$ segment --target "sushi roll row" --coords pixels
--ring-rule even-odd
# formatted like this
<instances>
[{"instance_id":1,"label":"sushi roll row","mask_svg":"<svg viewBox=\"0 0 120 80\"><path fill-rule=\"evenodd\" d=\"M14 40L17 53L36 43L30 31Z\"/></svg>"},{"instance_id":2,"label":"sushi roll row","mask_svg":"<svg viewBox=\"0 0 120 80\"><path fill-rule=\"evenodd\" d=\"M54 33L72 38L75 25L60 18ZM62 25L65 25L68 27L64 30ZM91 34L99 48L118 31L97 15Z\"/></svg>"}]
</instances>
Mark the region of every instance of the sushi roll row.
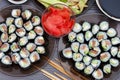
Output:
<instances>
[{"instance_id":1,"label":"sushi roll row","mask_svg":"<svg viewBox=\"0 0 120 80\"><path fill-rule=\"evenodd\" d=\"M11 17L10 15L7 19L6 17L6 21L0 24L0 34L1 32L0 39L0 60L2 64L8 66L13 64L17 64L18 65L22 68L25 69L29 67L30 67L31 64L36 62L40 60L40 55L42 55L46 53L46 50L44 46L45 44L44 31L42 27L41 26L40 21L40 17L32 14L32 11L28 10L21 11L23 10L20 9L13 9L11 12Z\"/></svg>"},{"instance_id":2,"label":"sushi roll row","mask_svg":"<svg viewBox=\"0 0 120 80\"><path fill-rule=\"evenodd\" d=\"M110 74L111 72L112 67L118 67L119 63L120 55L119 47L117 46L120 46L120 38L118 37L117 36L117 32L114 28L110 27L109 23L107 21L103 21L98 24L100 25L95 24L91 24L88 22L83 22L82 24L76 23L75 24L72 31L68 34L67 39L68 37L68 43L71 45L66 48L62 50L62 55L67 59L72 59L75 63L75 68L79 71L83 71L86 75L90 75L95 79L102 79L104 76L104 74Z\"/></svg>"}]
</instances>

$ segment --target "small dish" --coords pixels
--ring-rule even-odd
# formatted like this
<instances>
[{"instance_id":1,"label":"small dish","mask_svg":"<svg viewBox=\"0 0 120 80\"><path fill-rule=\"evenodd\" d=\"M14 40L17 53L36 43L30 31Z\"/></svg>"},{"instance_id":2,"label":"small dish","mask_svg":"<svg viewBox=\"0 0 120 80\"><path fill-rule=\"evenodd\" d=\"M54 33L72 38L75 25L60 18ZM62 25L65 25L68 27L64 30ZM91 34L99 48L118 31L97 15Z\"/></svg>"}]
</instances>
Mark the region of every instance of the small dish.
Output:
<instances>
[{"instance_id":1,"label":"small dish","mask_svg":"<svg viewBox=\"0 0 120 80\"><path fill-rule=\"evenodd\" d=\"M14 4L22 4L28 1L29 0L7 0L10 2Z\"/></svg>"}]
</instances>

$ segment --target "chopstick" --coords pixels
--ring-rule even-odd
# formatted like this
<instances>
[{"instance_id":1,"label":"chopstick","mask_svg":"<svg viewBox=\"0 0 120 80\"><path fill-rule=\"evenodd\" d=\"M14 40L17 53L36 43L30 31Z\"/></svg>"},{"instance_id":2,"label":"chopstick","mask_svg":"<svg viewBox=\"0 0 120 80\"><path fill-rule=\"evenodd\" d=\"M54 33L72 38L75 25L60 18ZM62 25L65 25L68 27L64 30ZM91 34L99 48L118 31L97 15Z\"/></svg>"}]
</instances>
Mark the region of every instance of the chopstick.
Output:
<instances>
[{"instance_id":1,"label":"chopstick","mask_svg":"<svg viewBox=\"0 0 120 80\"><path fill-rule=\"evenodd\" d=\"M63 80L68 80L59 74L55 72L54 73L54 74Z\"/></svg>"},{"instance_id":2,"label":"chopstick","mask_svg":"<svg viewBox=\"0 0 120 80\"><path fill-rule=\"evenodd\" d=\"M47 77L51 80L54 80L52 77L44 73L42 74Z\"/></svg>"}]
</instances>

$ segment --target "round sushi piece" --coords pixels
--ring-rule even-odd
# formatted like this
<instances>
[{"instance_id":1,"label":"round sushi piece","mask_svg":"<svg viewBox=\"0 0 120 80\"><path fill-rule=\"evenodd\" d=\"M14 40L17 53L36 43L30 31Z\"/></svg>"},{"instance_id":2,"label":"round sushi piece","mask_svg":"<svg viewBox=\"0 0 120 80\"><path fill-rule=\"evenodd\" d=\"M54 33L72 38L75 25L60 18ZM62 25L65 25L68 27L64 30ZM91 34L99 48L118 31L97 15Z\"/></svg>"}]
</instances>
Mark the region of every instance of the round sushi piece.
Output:
<instances>
[{"instance_id":1,"label":"round sushi piece","mask_svg":"<svg viewBox=\"0 0 120 80\"><path fill-rule=\"evenodd\" d=\"M1 60L4 55L5 57L5 53L1 52L0 53L0 58Z\"/></svg>"},{"instance_id":2,"label":"round sushi piece","mask_svg":"<svg viewBox=\"0 0 120 80\"><path fill-rule=\"evenodd\" d=\"M74 42L76 38L76 33L74 32L70 32L68 35L68 39L70 42Z\"/></svg>"},{"instance_id":3,"label":"round sushi piece","mask_svg":"<svg viewBox=\"0 0 120 80\"><path fill-rule=\"evenodd\" d=\"M96 38L92 38L89 42L89 47L90 49L96 47L98 47L100 45L97 39Z\"/></svg>"},{"instance_id":4,"label":"round sushi piece","mask_svg":"<svg viewBox=\"0 0 120 80\"><path fill-rule=\"evenodd\" d=\"M45 41L43 36L38 36L37 38L36 36L34 43L37 45L42 45L46 42Z\"/></svg>"},{"instance_id":5,"label":"round sushi piece","mask_svg":"<svg viewBox=\"0 0 120 80\"><path fill-rule=\"evenodd\" d=\"M111 58L109 61L109 64L110 62L111 66L116 67L119 65L119 60L115 59L116 58Z\"/></svg>"},{"instance_id":6,"label":"round sushi piece","mask_svg":"<svg viewBox=\"0 0 120 80\"><path fill-rule=\"evenodd\" d=\"M10 47L10 48L12 52L16 52L20 50L18 44L16 42L12 43L12 45Z\"/></svg>"},{"instance_id":7,"label":"round sushi piece","mask_svg":"<svg viewBox=\"0 0 120 80\"><path fill-rule=\"evenodd\" d=\"M89 56L84 56L83 59L83 63L84 61L85 65L89 65L91 62L92 58Z\"/></svg>"},{"instance_id":8,"label":"round sushi piece","mask_svg":"<svg viewBox=\"0 0 120 80\"><path fill-rule=\"evenodd\" d=\"M73 56L71 48L67 48L63 50L62 53L64 57L69 59L73 57Z\"/></svg>"},{"instance_id":9,"label":"round sushi piece","mask_svg":"<svg viewBox=\"0 0 120 80\"><path fill-rule=\"evenodd\" d=\"M83 55L87 55L89 51L88 45L86 44L81 44L79 50L79 52Z\"/></svg>"},{"instance_id":10,"label":"round sushi piece","mask_svg":"<svg viewBox=\"0 0 120 80\"><path fill-rule=\"evenodd\" d=\"M71 48L74 52L78 52L80 44L78 43L80 42L74 42L71 44Z\"/></svg>"},{"instance_id":11,"label":"round sushi piece","mask_svg":"<svg viewBox=\"0 0 120 80\"><path fill-rule=\"evenodd\" d=\"M25 35L23 38L22 36L19 40L19 44L20 46L24 46L28 43L28 39Z\"/></svg>"},{"instance_id":12,"label":"round sushi piece","mask_svg":"<svg viewBox=\"0 0 120 80\"><path fill-rule=\"evenodd\" d=\"M100 80L104 77L103 73L101 69L99 69L95 70L92 74L93 78L97 79L95 80Z\"/></svg>"},{"instance_id":13,"label":"round sushi piece","mask_svg":"<svg viewBox=\"0 0 120 80\"><path fill-rule=\"evenodd\" d=\"M4 33L7 32L7 28L6 24L2 23L1 25L0 23L0 31Z\"/></svg>"},{"instance_id":14,"label":"round sushi piece","mask_svg":"<svg viewBox=\"0 0 120 80\"><path fill-rule=\"evenodd\" d=\"M26 47L26 49L30 52L34 51L36 49L36 45L33 43L28 43Z\"/></svg>"},{"instance_id":15,"label":"round sushi piece","mask_svg":"<svg viewBox=\"0 0 120 80\"><path fill-rule=\"evenodd\" d=\"M28 34L28 39L35 39L36 35L36 34L32 29Z\"/></svg>"},{"instance_id":16,"label":"round sushi piece","mask_svg":"<svg viewBox=\"0 0 120 80\"><path fill-rule=\"evenodd\" d=\"M31 63L36 62L40 60L40 55L35 51L31 53L30 56L30 61L33 62Z\"/></svg>"},{"instance_id":17,"label":"round sushi piece","mask_svg":"<svg viewBox=\"0 0 120 80\"><path fill-rule=\"evenodd\" d=\"M82 54L78 53L73 53L73 60L76 61L81 61L83 58Z\"/></svg>"},{"instance_id":18,"label":"round sushi piece","mask_svg":"<svg viewBox=\"0 0 120 80\"><path fill-rule=\"evenodd\" d=\"M1 38L2 43L3 42L7 42L8 40L8 34L6 33L2 33Z\"/></svg>"},{"instance_id":19,"label":"round sushi piece","mask_svg":"<svg viewBox=\"0 0 120 80\"><path fill-rule=\"evenodd\" d=\"M112 44L115 45L116 45L120 44L120 41L119 37L115 37L111 39Z\"/></svg>"},{"instance_id":20,"label":"round sushi piece","mask_svg":"<svg viewBox=\"0 0 120 80\"><path fill-rule=\"evenodd\" d=\"M20 61L21 58L19 54L17 53L13 53L11 56L12 61L16 64Z\"/></svg>"},{"instance_id":21,"label":"round sushi piece","mask_svg":"<svg viewBox=\"0 0 120 80\"><path fill-rule=\"evenodd\" d=\"M111 47L110 52L113 57L115 57L117 55L118 51L118 47Z\"/></svg>"},{"instance_id":22,"label":"round sushi piece","mask_svg":"<svg viewBox=\"0 0 120 80\"><path fill-rule=\"evenodd\" d=\"M91 28L91 24L87 22L83 22L82 26L82 30L85 31L89 30Z\"/></svg>"},{"instance_id":23,"label":"round sushi piece","mask_svg":"<svg viewBox=\"0 0 120 80\"><path fill-rule=\"evenodd\" d=\"M104 52L100 54L100 60L103 62L107 62L111 57L110 53L108 52Z\"/></svg>"},{"instance_id":24,"label":"round sushi piece","mask_svg":"<svg viewBox=\"0 0 120 80\"><path fill-rule=\"evenodd\" d=\"M34 32L35 30L36 34L41 35L45 34L44 33L44 31L42 27L38 26L34 28Z\"/></svg>"},{"instance_id":25,"label":"round sushi piece","mask_svg":"<svg viewBox=\"0 0 120 80\"><path fill-rule=\"evenodd\" d=\"M16 18L16 17L20 17L21 13L21 10L19 9L13 9L11 13L12 16Z\"/></svg>"},{"instance_id":26,"label":"round sushi piece","mask_svg":"<svg viewBox=\"0 0 120 80\"><path fill-rule=\"evenodd\" d=\"M5 44L2 44L0 50L3 52L7 52L9 50L9 46L11 46L7 43L3 43Z\"/></svg>"},{"instance_id":27,"label":"round sushi piece","mask_svg":"<svg viewBox=\"0 0 120 80\"><path fill-rule=\"evenodd\" d=\"M6 25L9 26L14 23L14 18L10 17L9 16L6 20Z\"/></svg>"},{"instance_id":28,"label":"round sushi piece","mask_svg":"<svg viewBox=\"0 0 120 80\"><path fill-rule=\"evenodd\" d=\"M89 41L93 36L92 32L90 31L86 31L85 36L86 41Z\"/></svg>"},{"instance_id":29,"label":"round sushi piece","mask_svg":"<svg viewBox=\"0 0 120 80\"><path fill-rule=\"evenodd\" d=\"M6 56L3 56L1 60L2 64L7 65L12 65L12 61L10 57L8 55L4 55Z\"/></svg>"},{"instance_id":30,"label":"round sushi piece","mask_svg":"<svg viewBox=\"0 0 120 80\"><path fill-rule=\"evenodd\" d=\"M81 62L75 62L75 68L78 70L83 70L85 68L85 64Z\"/></svg>"},{"instance_id":31,"label":"round sushi piece","mask_svg":"<svg viewBox=\"0 0 120 80\"><path fill-rule=\"evenodd\" d=\"M32 22L33 26L36 26L40 24L40 17L38 16L33 16L32 18Z\"/></svg>"},{"instance_id":32,"label":"round sushi piece","mask_svg":"<svg viewBox=\"0 0 120 80\"><path fill-rule=\"evenodd\" d=\"M95 24L94 26L93 24L92 31L92 32L94 35L98 33L99 29L99 26Z\"/></svg>"},{"instance_id":33,"label":"round sushi piece","mask_svg":"<svg viewBox=\"0 0 120 80\"><path fill-rule=\"evenodd\" d=\"M25 58L29 57L30 53L29 52L26 48L22 48L20 52L20 56L23 58Z\"/></svg>"},{"instance_id":34,"label":"round sushi piece","mask_svg":"<svg viewBox=\"0 0 120 80\"><path fill-rule=\"evenodd\" d=\"M22 12L22 15L23 19L27 20L31 18L32 14L33 13L29 10L24 10L26 11Z\"/></svg>"},{"instance_id":35,"label":"round sushi piece","mask_svg":"<svg viewBox=\"0 0 120 80\"><path fill-rule=\"evenodd\" d=\"M44 47L42 46L38 46L36 49L36 51L40 54L45 54L45 52L46 52Z\"/></svg>"},{"instance_id":36,"label":"round sushi piece","mask_svg":"<svg viewBox=\"0 0 120 80\"><path fill-rule=\"evenodd\" d=\"M84 43L84 35L81 33L79 33L76 38L78 39L76 40L80 43Z\"/></svg>"},{"instance_id":37,"label":"round sushi piece","mask_svg":"<svg viewBox=\"0 0 120 80\"><path fill-rule=\"evenodd\" d=\"M30 60L27 58L23 58L25 59L21 59L19 62L20 67L24 69L28 68L31 64Z\"/></svg>"},{"instance_id":38,"label":"round sushi piece","mask_svg":"<svg viewBox=\"0 0 120 80\"><path fill-rule=\"evenodd\" d=\"M23 37L26 33L25 29L24 28L20 28L16 30L16 34L20 37Z\"/></svg>"},{"instance_id":39,"label":"round sushi piece","mask_svg":"<svg viewBox=\"0 0 120 80\"><path fill-rule=\"evenodd\" d=\"M103 72L107 74L111 73L111 65L110 64L106 64L103 68Z\"/></svg>"},{"instance_id":40,"label":"round sushi piece","mask_svg":"<svg viewBox=\"0 0 120 80\"><path fill-rule=\"evenodd\" d=\"M115 29L113 28L109 28L107 32L107 34L109 37L113 37L117 35L117 33Z\"/></svg>"},{"instance_id":41,"label":"round sushi piece","mask_svg":"<svg viewBox=\"0 0 120 80\"><path fill-rule=\"evenodd\" d=\"M97 33L96 37L100 43L102 40L103 40L108 38L106 33L105 32L101 32L101 31Z\"/></svg>"},{"instance_id":42,"label":"round sushi piece","mask_svg":"<svg viewBox=\"0 0 120 80\"><path fill-rule=\"evenodd\" d=\"M119 45L118 50L117 57L120 58L120 47Z\"/></svg>"},{"instance_id":43,"label":"round sushi piece","mask_svg":"<svg viewBox=\"0 0 120 80\"><path fill-rule=\"evenodd\" d=\"M10 35L8 39L8 42L11 43L16 40L17 37L16 34L14 34L14 33Z\"/></svg>"},{"instance_id":44,"label":"round sushi piece","mask_svg":"<svg viewBox=\"0 0 120 80\"><path fill-rule=\"evenodd\" d=\"M88 66L84 69L84 73L88 75L92 74L92 73L94 70L94 68L90 65Z\"/></svg>"},{"instance_id":45,"label":"round sushi piece","mask_svg":"<svg viewBox=\"0 0 120 80\"><path fill-rule=\"evenodd\" d=\"M13 33L16 29L15 25L11 24L8 28L8 32L9 34Z\"/></svg>"},{"instance_id":46,"label":"round sushi piece","mask_svg":"<svg viewBox=\"0 0 120 80\"><path fill-rule=\"evenodd\" d=\"M110 40L103 40L101 43L101 45L104 51L106 51L110 50L110 49L112 45Z\"/></svg>"},{"instance_id":47,"label":"round sushi piece","mask_svg":"<svg viewBox=\"0 0 120 80\"><path fill-rule=\"evenodd\" d=\"M89 55L93 57L96 57L100 54L101 50L99 47L94 47L91 51L90 49Z\"/></svg>"},{"instance_id":48,"label":"round sushi piece","mask_svg":"<svg viewBox=\"0 0 120 80\"><path fill-rule=\"evenodd\" d=\"M82 26L78 23L75 23L74 28L73 26L73 31L77 33L81 31L82 30Z\"/></svg>"},{"instance_id":49,"label":"round sushi piece","mask_svg":"<svg viewBox=\"0 0 120 80\"><path fill-rule=\"evenodd\" d=\"M109 26L109 23L106 21L102 21L99 26L100 26L100 30L104 30L102 31L108 30Z\"/></svg>"},{"instance_id":50,"label":"round sushi piece","mask_svg":"<svg viewBox=\"0 0 120 80\"><path fill-rule=\"evenodd\" d=\"M26 21L28 22L24 23L24 28L28 31L32 30L33 28L32 22L30 21Z\"/></svg>"},{"instance_id":51,"label":"round sushi piece","mask_svg":"<svg viewBox=\"0 0 120 80\"><path fill-rule=\"evenodd\" d=\"M100 66L101 62L100 60L94 59L91 61L91 66L92 64L93 68L98 68Z\"/></svg>"},{"instance_id":52,"label":"round sushi piece","mask_svg":"<svg viewBox=\"0 0 120 80\"><path fill-rule=\"evenodd\" d=\"M17 27L19 28L23 26L23 22L22 18L18 17L20 18L16 18L15 21L16 28Z\"/></svg>"}]
</instances>

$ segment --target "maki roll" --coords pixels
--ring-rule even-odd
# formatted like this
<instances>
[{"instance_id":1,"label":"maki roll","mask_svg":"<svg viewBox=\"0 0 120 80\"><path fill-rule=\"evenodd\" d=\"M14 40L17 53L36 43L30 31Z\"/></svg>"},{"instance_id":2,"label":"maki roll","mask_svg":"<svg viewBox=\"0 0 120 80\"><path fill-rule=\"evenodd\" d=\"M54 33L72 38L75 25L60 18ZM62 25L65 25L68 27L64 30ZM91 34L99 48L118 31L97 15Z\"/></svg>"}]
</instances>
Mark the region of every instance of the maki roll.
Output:
<instances>
[{"instance_id":1,"label":"maki roll","mask_svg":"<svg viewBox=\"0 0 120 80\"><path fill-rule=\"evenodd\" d=\"M37 45L42 45L46 42L45 41L43 36L38 36L37 38L36 36L34 43Z\"/></svg>"},{"instance_id":2,"label":"maki roll","mask_svg":"<svg viewBox=\"0 0 120 80\"><path fill-rule=\"evenodd\" d=\"M106 21L102 21L99 26L100 26L100 30L104 30L102 31L108 30L109 26L109 23Z\"/></svg>"},{"instance_id":3,"label":"maki roll","mask_svg":"<svg viewBox=\"0 0 120 80\"><path fill-rule=\"evenodd\" d=\"M15 21L16 28L17 27L19 28L23 26L23 22L22 18L18 17L20 18L16 18Z\"/></svg>"},{"instance_id":4,"label":"maki roll","mask_svg":"<svg viewBox=\"0 0 120 80\"><path fill-rule=\"evenodd\" d=\"M74 32L70 32L68 35L68 39L70 42L74 42L76 38L76 33Z\"/></svg>"},{"instance_id":5,"label":"maki roll","mask_svg":"<svg viewBox=\"0 0 120 80\"><path fill-rule=\"evenodd\" d=\"M76 38L78 39L76 40L80 43L84 43L84 35L81 33L79 33Z\"/></svg>"},{"instance_id":6,"label":"maki roll","mask_svg":"<svg viewBox=\"0 0 120 80\"><path fill-rule=\"evenodd\" d=\"M36 34L32 29L28 34L28 39L35 39L36 35Z\"/></svg>"},{"instance_id":7,"label":"maki roll","mask_svg":"<svg viewBox=\"0 0 120 80\"><path fill-rule=\"evenodd\" d=\"M97 39L96 38L92 38L89 42L89 47L90 49L96 47L98 47L100 45Z\"/></svg>"},{"instance_id":8,"label":"maki roll","mask_svg":"<svg viewBox=\"0 0 120 80\"><path fill-rule=\"evenodd\" d=\"M9 26L13 24L14 20L14 18L10 17L9 16L6 20L6 25Z\"/></svg>"},{"instance_id":9,"label":"maki roll","mask_svg":"<svg viewBox=\"0 0 120 80\"><path fill-rule=\"evenodd\" d=\"M83 56L79 53L73 53L73 60L76 61L81 61L83 58Z\"/></svg>"},{"instance_id":10,"label":"maki roll","mask_svg":"<svg viewBox=\"0 0 120 80\"><path fill-rule=\"evenodd\" d=\"M91 31L87 31L85 34L85 38L87 42L88 41L93 37L93 35Z\"/></svg>"},{"instance_id":11,"label":"maki roll","mask_svg":"<svg viewBox=\"0 0 120 80\"><path fill-rule=\"evenodd\" d=\"M33 26L36 26L40 24L40 17L38 16L33 16L32 19Z\"/></svg>"},{"instance_id":12,"label":"maki roll","mask_svg":"<svg viewBox=\"0 0 120 80\"><path fill-rule=\"evenodd\" d=\"M108 52L104 52L100 54L100 60L103 62L107 62L111 57L110 53Z\"/></svg>"},{"instance_id":13,"label":"maki roll","mask_svg":"<svg viewBox=\"0 0 120 80\"><path fill-rule=\"evenodd\" d=\"M22 12L22 15L23 19L27 20L30 19L31 15L32 17L32 12L29 10L24 10L26 11Z\"/></svg>"},{"instance_id":14,"label":"maki roll","mask_svg":"<svg viewBox=\"0 0 120 80\"><path fill-rule=\"evenodd\" d=\"M10 48L12 52L16 52L20 50L18 44L16 42L12 43L12 45L10 47Z\"/></svg>"},{"instance_id":15,"label":"maki roll","mask_svg":"<svg viewBox=\"0 0 120 80\"><path fill-rule=\"evenodd\" d=\"M1 60L4 55L5 57L5 53L1 52L0 53L0 58Z\"/></svg>"},{"instance_id":16,"label":"maki roll","mask_svg":"<svg viewBox=\"0 0 120 80\"><path fill-rule=\"evenodd\" d=\"M94 47L93 49L89 51L89 55L93 57L96 57L100 54L101 50L99 47Z\"/></svg>"},{"instance_id":17,"label":"maki roll","mask_svg":"<svg viewBox=\"0 0 120 80\"><path fill-rule=\"evenodd\" d=\"M91 28L91 24L87 22L83 22L82 26L82 30L85 31L89 30Z\"/></svg>"},{"instance_id":18,"label":"maki roll","mask_svg":"<svg viewBox=\"0 0 120 80\"><path fill-rule=\"evenodd\" d=\"M11 24L8 28L8 32L9 34L13 33L16 29L15 25Z\"/></svg>"},{"instance_id":19,"label":"maki roll","mask_svg":"<svg viewBox=\"0 0 120 80\"><path fill-rule=\"evenodd\" d=\"M2 43L3 42L7 42L8 40L8 34L6 33L2 33L1 38Z\"/></svg>"},{"instance_id":20,"label":"maki roll","mask_svg":"<svg viewBox=\"0 0 120 80\"><path fill-rule=\"evenodd\" d=\"M83 63L84 61L85 65L89 65L91 62L92 58L89 56L84 56L83 59Z\"/></svg>"},{"instance_id":21,"label":"maki roll","mask_svg":"<svg viewBox=\"0 0 120 80\"><path fill-rule=\"evenodd\" d=\"M21 10L19 9L13 9L11 13L12 16L16 18L16 17L20 17L21 13Z\"/></svg>"},{"instance_id":22,"label":"maki roll","mask_svg":"<svg viewBox=\"0 0 120 80\"><path fill-rule=\"evenodd\" d=\"M71 44L71 48L74 52L78 52L80 44L78 43L80 42L74 42Z\"/></svg>"},{"instance_id":23,"label":"maki roll","mask_svg":"<svg viewBox=\"0 0 120 80\"><path fill-rule=\"evenodd\" d=\"M111 65L111 66L116 67L119 65L119 60L115 59L116 58L111 58L109 61Z\"/></svg>"},{"instance_id":24,"label":"maki roll","mask_svg":"<svg viewBox=\"0 0 120 80\"><path fill-rule=\"evenodd\" d=\"M101 43L101 45L104 51L108 51L111 47L112 45L110 40L103 40Z\"/></svg>"},{"instance_id":25,"label":"maki roll","mask_svg":"<svg viewBox=\"0 0 120 80\"><path fill-rule=\"evenodd\" d=\"M69 59L73 57L73 56L71 48L67 48L63 50L62 53L64 57Z\"/></svg>"},{"instance_id":26,"label":"maki roll","mask_svg":"<svg viewBox=\"0 0 120 80\"><path fill-rule=\"evenodd\" d=\"M119 37L115 37L111 39L112 44L115 45L116 45L120 44L120 41Z\"/></svg>"},{"instance_id":27,"label":"maki roll","mask_svg":"<svg viewBox=\"0 0 120 80\"><path fill-rule=\"evenodd\" d=\"M88 45L86 44L81 44L79 50L79 52L83 55L87 55L89 51Z\"/></svg>"},{"instance_id":28,"label":"maki roll","mask_svg":"<svg viewBox=\"0 0 120 80\"><path fill-rule=\"evenodd\" d=\"M28 43L26 47L26 49L30 52L34 51L36 49L36 45L33 43Z\"/></svg>"},{"instance_id":29,"label":"maki roll","mask_svg":"<svg viewBox=\"0 0 120 80\"><path fill-rule=\"evenodd\" d=\"M102 79L104 77L103 74L103 73L101 69L99 69L95 70L92 74L93 78L94 78L98 80Z\"/></svg>"},{"instance_id":30,"label":"maki roll","mask_svg":"<svg viewBox=\"0 0 120 80\"><path fill-rule=\"evenodd\" d=\"M12 65L12 61L10 57L8 55L4 55L6 56L3 56L1 60L2 64L7 65Z\"/></svg>"},{"instance_id":31,"label":"maki roll","mask_svg":"<svg viewBox=\"0 0 120 80\"><path fill-rule=\"evenodd\" d=\"M25 58L29 57L30 53L29 52L26 48L22 48L20 52L20 56L23 58Z\"/></svg>"},{"instance_id":32,"label":"maki roll","mask_svg":"<svg viewBox=\"0 0 120 80\"><path fill-rule=\"evenodd\" d=\"M2 23L1 25L0 23L0 31L4 33L8 32L7 31L7 27L6 24Z\"/></svg>"},{"instance_id":33,"label":"maki roll","mask_svg":"<svg viewBox=\"0 0 120 80\"><path fill-rule=\"evenodd\" d=\"M76 69L81 71L82 70L85 68L85 64L81 62L75 62L75 67Z\"/></svg>"},{"instance_id":34,"label":"maki roll","mask_svg":"<svg viewBox=\"0 0 120 80\"><path fill-rule=\"evenodd\" d=\"M23 37L26 33L25 29L24 28L20 28L16 30L16 34L20 37Z\"/></svg>"},{"instance_id":35,"label":"maki roll","mask_svg":"<svg viewBox=\"0 0 120 80\"><path fill-rule=\"evenodd\" d=\"M8 41L10 43L11 43L16 40L17 37L16 34L14 34L14 33L10 35Z\"/></svg>"},{"instance_id":36,"label":"maki roll","mask_svg":"<svg viewBox=\"0 0 120 80\"><path fill-rule=\"evenodd\" d=\"M77 33L81 31L82 30L82 26L78 23L75 23L74 28L73 26L73 31Z\"/></svg>"},{"instance_id":37,"label":"maki roll","mask_svg":"<svg viewBox=\"0 0 120 80\"><path fill-rule=\"evenodd\" d=\"M19 54L17 53L13 53L11 56L12 61L16 64L20 61L21 58Z\"/></svg>"},{"instance_id":38,"label":"maki roll","mask_svg":"<svg viewBox=\"0 0 120 80\"><path fill-rule=\"evenodd\" d=\"M106 64L103 68L103 72L107 74L111 73L111 65L110 64Z\"/></svg>"},{"instance_id":39,"label":"maki roll","mask_svg":"<svg viewBox=\"0 0 120 80\"><path fill-rule=\"evenodd\" d=\"M84 69L84 73L87 75L93 74L92 73L94 70L94 68L90 65L88 66Z\"/></svg>"},{"instance_id":40,"label":"maki roll","mask_svg":"<svg viewBox=\"0 0 120 80\"><path fill-rule=\"evenodd\" d=\"M42 27L38 26L34 28L35 33L39 35L43 35L44 33L44 31Z\"/></svg>"},{"instance_id":41,"label":"maki roll","mask_svg":"<svg viewBox=\"0 0 120 80\"><path fill-rule=\"evenodd\" d=\"M92 31L92 32L94 35L98 33L99 29L99 26L95 24L94 26L93 24Z\"/></svg>"},{"instance_id":42,"label":"maki roll","mask_svg":"<svg viewBox=\"0 0 120 80\"><path fill-rule=\"evenodd\" d=\"M92 64L93 68L98 68L100 66L101 62L100 60L94 59L91 61L91 66Z\"/></svg>"},{"instance_id":43,"label":"maki roll","mask_svg":"<svg viewBox=\"0 0 120 80\"><path fill-rule=\"evenodd\" d=\"M96 37L100 43L102 40L103 40L108 38L106 33L105 32L101 32L101 31L97 33Z\"/></svg>"},{"instance_id":44,"label":"maki roll","mask_svg":"<svg viewBox=\"0 0 120 80\"><path fill-rule=\"evenodd\" d=\"M31 53L30 56L30 61L33 62L31 63L36 62L40 60L40 55L35 51Z\"/></svg>"},{"instance_id":45,"label":"maki roll","mask_svg":"<svg viewBox=\"0 0 120 80\"><path fill-rule=\"evenodd\" d=\"M46 52L44 47L42 46L38 46L36 49L36 51L40 54L45 54L45 52Z\"/></svg>"},{"instance_id":46,"label":"maki roll","mask_svg":"<svg viewBox=\"0 0 120 80\"><path fill-rule=\"evenodd\" d=\"M109 28L107 32L107 34L109 37L113 37L117 35L117 33L115 29L113 28Z\"/></svg>"},{"instance_id":47,"label":"maki roll","mask_svg":"<svg viewBox=\"0 0 120 80\"><path fill-rule=\"evenodd\" d=\"M19 45L21 46L25 46L28 42L28 38L25 36L19 39Z\"/></svg>"},{"instance_id":48,"label":"maki roll","mask_svg":"<svg viewBox=\"0 0 120 80\"><path fill-rule=\"evenodd\" d=\"M113 57L115 57L117 55L118 51L118 47L111 47L110 52Z\"/></svg>"},{"instance_id":49,"label":"maki roll","mask_svg":"<svg viewBox=\"0 0 120 80\"><path fill-rule=\"evenodd\" d=\"M28 31L32 30L33 28L32 22L30 21L26 21L28 22L24 23L24 28Z\"/></svg>"},{"instance_id":50,"label":"maki roll","mask_svg":"<svg viewBox=\"0 0 120 80\"><path fill-rule=\"evenodd\" d=\"M1 45L0 50L0 51L5 52L7 52L9 50L9 46L11 46L7 43L5 43Z\"/></svg>"}]
</instances>

